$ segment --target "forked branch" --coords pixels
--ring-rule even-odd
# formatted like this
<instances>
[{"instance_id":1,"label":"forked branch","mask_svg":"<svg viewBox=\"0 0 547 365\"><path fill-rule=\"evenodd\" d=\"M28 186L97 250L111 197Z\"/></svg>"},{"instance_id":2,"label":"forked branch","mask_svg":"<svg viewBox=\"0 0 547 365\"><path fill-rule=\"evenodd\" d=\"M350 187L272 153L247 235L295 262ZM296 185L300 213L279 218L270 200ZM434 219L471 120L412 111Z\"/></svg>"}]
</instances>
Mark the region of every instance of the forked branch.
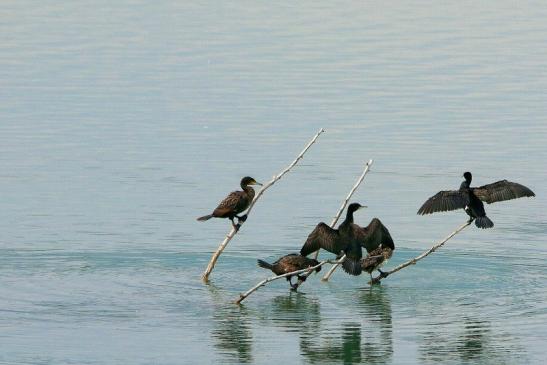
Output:
<instances>
[{"instance_id":1,"label":"forked branch","mask_svg":"<svg viewBox=\"0 0 547 365\"><path fill-rule=\"evenodd\" d=\"M258 199L263 195L266 190L279 180L297 164L303 157L303 156L307 151L315 142L320 135L325 131L321 128L292 163L277 175L274 175L272 179L262 187L253 200L247 210L246 215L248 216ZM233 226L230 231L226 236L212 256L205 271L202 275L202 280L207 283L210 275L213 270L218 259L230 241L238 231Z\"/></svg>"}]
</instances>

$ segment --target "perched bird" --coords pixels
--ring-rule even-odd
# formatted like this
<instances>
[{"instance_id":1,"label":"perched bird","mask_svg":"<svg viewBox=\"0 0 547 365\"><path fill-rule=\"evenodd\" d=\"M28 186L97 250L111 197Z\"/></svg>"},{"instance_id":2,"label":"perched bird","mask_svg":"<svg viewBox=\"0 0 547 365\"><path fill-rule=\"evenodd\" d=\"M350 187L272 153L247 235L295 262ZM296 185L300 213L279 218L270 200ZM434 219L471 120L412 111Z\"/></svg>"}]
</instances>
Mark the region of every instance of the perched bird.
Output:
<instances>
[{"instance_id":1,"label":"perched bird","mask_svg":"<svg viewBox=\"0 0 547 365\"><path fill-rule=\"evenodd\" d=\"M275 273L277 275L281 275L315 266L319 264L317 260L308 258L297 254L289 254L282 257L276 261L272 265L264 261L259 259L257 260L258 266L268 269ZM297 287L295 283L294 285L291 280L294 275L290 275L285 277L294 291ZM306 280L306 275L296 275L298 279L302 282ZM318 272L322 269L319 267L314 270Z\"/></svg>"},{"instance_id":2,"label":"perched bird","mask_svg":"<svg viewBox=\"0 0 547 365\"><path fill-rule=\"evenodd\" d=\"M373 282L372 273L375 270L379 271L381 276L387 275L379 269L384 265L391 257L395 248L393 241L389 243L384 243L375 249L369 252L367 256L361 260L361 265L362 271L368 272L371 278L371 283Z\"/></svg>"},{"instance_id":3,"label":"perched bird","mask_svg":"<svg viewBox=\"0 0 547 365\"><path fill-rule=\"evenodd\" d=\"M247 177L242 178L240 185L243 191L236 191L232 192L223 200L219 204L212 214L207 215L197 218L198 221L205 221L211 218L229 218L231 221L234 228L238 230L240 226L240 221L245 222L247 215L241 216L236 215L247 209L255 196L255 190L249 185L263 185L251 177L247 176ZM238 223L234 224L234 218L238 218Z\"/></svg>"},{"instance_id":4,"label":"perched bird","mask_svg":"<svg viewBox=\"0 0 547 365\"><path fill-rule=\"evenodd\" d=\"M496 202L525 197L530 197L535 196L534 192L525 186L520 184L504 180L499 181L479 187L470 187L473 175L469 172L465 172L462 176L466 179L461 184L459 190L455 190L441 191L428 199L421 207L417 213L423 215L441 211L449 211L462 208L470 216L469 223L474 220L477 227L485 229L493 227L494 223L486 216L483 201L489 204Z\"/></svg>"},{"instance_id":5,"label":"perched bird","mask_svg":"<svg viewBox=\"0 0 547 365\"><path fill-rule=\"evenodd\" d=\"M306 256L322 248L339 256L346 254L346 258L342 264L344 271L351 275L360 275L362 271L361 263L362 253L362 248L364 248L369 252L377 248L383 243L393 246L393 241L386 227L376 218L372 219L367 227L362 227L354 223L353 215L355 211L365 207L357 203L353 203L348 206L345 220L339 225L338 229L333 229L323 222L319 223L316 227L310 234L300 251L301 255Z\"/></svg>"}]
</instances>

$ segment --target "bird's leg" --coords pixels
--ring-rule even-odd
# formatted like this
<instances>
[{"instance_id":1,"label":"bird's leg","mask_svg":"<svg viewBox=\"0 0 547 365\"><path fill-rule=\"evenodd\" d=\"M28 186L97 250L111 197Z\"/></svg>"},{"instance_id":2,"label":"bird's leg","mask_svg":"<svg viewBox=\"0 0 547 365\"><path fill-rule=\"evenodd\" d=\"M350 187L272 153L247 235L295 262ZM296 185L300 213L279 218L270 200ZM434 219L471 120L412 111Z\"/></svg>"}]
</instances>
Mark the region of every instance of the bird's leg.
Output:
<instances>
[{"instance_id":1,"label":"bird's leg","mask_svg":"<svg viewBox=\"0 0 547 365\"><path fill-rule=\"evenodd\" d=\"M292 276L288 277L287 280L288 280L291 287L291 291L297 291L298 285L299 284L293 284L292 281Z\"/></svg>"},{"instance_id":2,"label":"bird's leg","mask_svg":"<svg viewBox=\"0 0 547 365\"><path fill-rule=\"evenodd\" d=\"M238 223L241 222L245 222L247 219L248 215L246 213L245 215L239 216L236 215L236 216L238 219Z\"/></svg>"},{"instance_id":3,"label":"bird's leg","mask_svg":"<svg viewBox=\"0 0 547 365\"><path fill-rule=\"evenodd\" d=\"M381 269L377 269L377 270L380 274L379 278L386 278L389 274L380 270Z\"/></svg>"},{"instance_id":4,"label":"bird's leg","mask_svg":"<svg viewBox=\"0 0 547 365\"><path fill-rule=\"evenodd\" d=\"M467 222L468 223L472 223L475 218L474 216L473 218L472 212L469 206L466 205L464 208L464 211L468 214L470 218L469 219Z\"/></svg>"},{"instance_id":5,"label":"bird's leg","mask_svg":"<svg viewBox=\"0 0 547 365\"><path fill-rule=\"evenodd\" d=\"M232 218L234 217L230 218L233 227L236 231L237 232L241 226L241 225L238 221L237 225L234 221L234 218Z\"/></svg>"}]
</instances>

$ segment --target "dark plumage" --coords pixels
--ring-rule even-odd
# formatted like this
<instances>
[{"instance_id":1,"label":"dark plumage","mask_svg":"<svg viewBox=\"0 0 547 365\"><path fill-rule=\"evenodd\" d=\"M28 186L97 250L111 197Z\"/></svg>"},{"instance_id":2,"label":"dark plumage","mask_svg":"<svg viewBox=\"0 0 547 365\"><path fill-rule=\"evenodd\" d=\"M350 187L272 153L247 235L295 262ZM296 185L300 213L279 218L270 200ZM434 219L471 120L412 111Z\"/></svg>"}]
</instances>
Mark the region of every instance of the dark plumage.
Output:
<instances>
[{"instance_id":1,"label":"dark plumage","mask_svg":"<svg viewBox=\"0 0 547 365\"><path fill-rule=\"evenodd\" d=\"M300 252L304 257L321 248L340 256L344 253L346 254L346 259L342 264L343 269L349 274L354 275L360 275L362 271L360 260L362 257L362 249L364 247L369 252L377 248L383 243L394 247L392 239L386 227L376 218L372 219L367 227L362 227L353 223L353 213L357 210L364 207L357 203L353 203L348 206L347 213L345 220L339 225L338 229L334 229L322 222L318 224L314 230L310 233Z\"/></svg>"},{"instance_id":2,"label":"dark plumage","mask_svg":"<svg viewBox=\"0 0 547 365\"><path fill-rule=\"evenodd\" d=\"M428 199L418 211L418 214L424 215L442 211L449 211L463 208L470 217L469 223L474 220L477 227L482 228L491 228L495 224L486 216L483 201L489 204L496 202L525 197L530 197L535 196L534 192L525 186L520 184L504 180L478 187L470 187L472 176L470 172L465 172L463 176L466 180L461 183L459 190L441 191Z\"/></svg>"},{"instance_id":3,"label":"dark plumage","mask_svg":"<svg viewBox=\"0 0 547 365\"><path fill-rule=\"evenodd\" d=\"M246 221L247 215L241 216L236 215L246 210L252 201L255 195L255 190L249 185L262 185L249 176L242 178L240 185L243 190L231 192L224 200L222 200L212 214L207 215L197 218L198 221L205 221L211 218L229 218L232 222L232 224L236 230L240 227L240 221ZM238 218L238 223L234 224L234 218Z\"/></svg>"},{"instance_id":4,"label":"dark plumage","mask_svg":"<svg viewBox=\"0 0 547 365\"><path fill-rule=\"evenodd\" d=\"M308 258L297 254L290 254L280 258L272 264L270 264L262 260L257 260L258 266L268 269L275 273L277 275L281 275L315 266L319 264L317 260ZM295 275L290 275L286 277L290 284L292 289L296 290L297 287L296 284L292 284L291 278ZM306 275L296 275L300 281L306 281ZM322 269L319 267L314 270L318 272Z\"/></svg>"}]
</instances>

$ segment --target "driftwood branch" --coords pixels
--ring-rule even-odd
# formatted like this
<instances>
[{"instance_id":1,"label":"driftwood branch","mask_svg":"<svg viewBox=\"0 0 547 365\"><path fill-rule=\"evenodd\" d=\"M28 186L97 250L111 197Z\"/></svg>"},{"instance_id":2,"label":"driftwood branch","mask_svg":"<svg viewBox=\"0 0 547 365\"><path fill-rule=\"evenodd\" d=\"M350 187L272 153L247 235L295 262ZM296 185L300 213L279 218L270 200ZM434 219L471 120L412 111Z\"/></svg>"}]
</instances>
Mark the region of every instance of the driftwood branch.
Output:
<instances>
[{"instance_id":1,"label":"driftwood branch","mask_svg":"<svg viewBox=\"0 0 547 365\"><path fill-rule=\"evenodd\" d=\"M332 275L339 265L335 265L330 268L330 270L323 276L324 277L320 280L325 282L329 280ZM346 257L345 253L340 259L340 263L342 263L345 261Z\"/></svg>"},{"instance_id":2,"label":"driftwood branch","mask_svg":"<svg viewBox=\"0 0 547 365\"><path fill-rule=\"evenodd\" d=\"M337 215L331 224L331 227L334 228L334 226L340 217L347 204L352 196L363 180L374 160L369 160L369 162L365 165L365 169L351 190L346 198L343 202L339 210ZM336 264L329 270L321 280L324 281L328 281L329 279L340 264ZM347 255L343 255L340 259L340 263L343 263ZM315 254L315 258L318 256L318 250Z\"/></svg>"},{"instance_id":3,"label":"driftwood branch","mask_svg":"<svg viewBox=\"0 0 547 365\"><path fill-rule=\"evenodd\" d=\"M240 296L235 302L235 304L240 304L244 300L251 294L260 288L260 287L265 285L270 282L289 276L297 275L302 273L306 273L308 277L309 274L314 272L318 268L326 264L335 264L339 262L335 260L326 260L321 262L317 265L304 269L276 276L270 277L261 281L253 287L243 294L240 294Z\"/></svg>"},{"instance_id":4,"label":"driftwood branch","mask_svg":"<svg viewBox=\"0 0 547 365\"><path fill-rule=\"evenodd\" d=\"M441 241L433 246L428 250L424 252L418 256L400 265L389 271L386 271L382 274L372 280L371 284L379 284L382 279L404 268L416 264L420 260L424 258L435 251L442 246L451 238L471 224L471 222L467 222L462 225Z\"/></svg>"},{"instance_id":5,"label":"driftwood branch","mask_svg":"<svg viewBox=\"0 0 547 365\"><path fill-rule=\"evenodd\" d=\"M265 191L292 169L303 157L303 156L307 151L315 142L320 135L325 131L321 128L292 163L277 175L274 175L272 179L262 187L253 200L247 210L246 214L249 215L257 200L263 195ZM238 232L233 226L230 231L214 253L213 254L205 271L202 275L202 279L204 282L208 282L210 274L214 268L217 261L229 242L235 235Z\"/></svg>"}]
</instances>

